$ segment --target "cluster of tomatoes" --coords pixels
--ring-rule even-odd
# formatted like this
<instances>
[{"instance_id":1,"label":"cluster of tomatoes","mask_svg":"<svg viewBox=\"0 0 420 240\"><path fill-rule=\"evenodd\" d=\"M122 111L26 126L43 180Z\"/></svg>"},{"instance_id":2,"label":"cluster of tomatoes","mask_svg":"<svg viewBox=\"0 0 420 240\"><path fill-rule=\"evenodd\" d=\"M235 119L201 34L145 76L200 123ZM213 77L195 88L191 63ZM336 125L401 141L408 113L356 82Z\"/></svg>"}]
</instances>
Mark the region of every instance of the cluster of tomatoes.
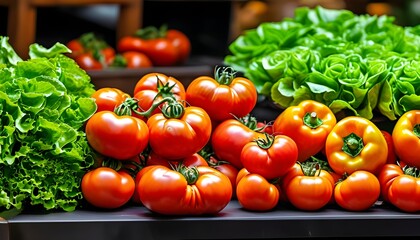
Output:
<instances>
[{"instance_id":1,"label":"cluster of tomatoes","mask_svg":"<svg viewBox=\"0 0 420 240\"><path fill-rule=\"evenodd\" d=\"M86 33L75 39L74 38L65 45L73 52L68 55L74 59L79 66L85 70L99 70L107 68L128 68L132 69L159 66L174 66L183 64L188 60L191 50L191 43L187 35L180 31L175 29L167 29L166 24L158 29L152 25L139 30L131 36L125 36L118 40L116 48L111 46L101 38L92 33Z\"/></svg>"},{"instance_id":2,"label":"cluster of tomatoes","mask_svg":"<svg viewBox=\"0 0 420 240\"><path fill-rule=\"evenodd\" d=\"M235 197L244 209L256 211L268 211L283 203L290 203L298 209L312 211L320 209L329 204L337 204L345 210L362 211L370 208L381 198L407 212L420 211L420 203L414 195L420 186L416 178L416 167L420 167L420 158L406 152L411 137L405 136L408 123L414 123L410 133L420 125L420 111L407 113L398 120L392 135L378 128L373 122L364 118L352 116L337 120L331 109L321 103L311 100L302 101L299 105L286 108L270 123L260 123L250 114L257 102L257 92L253 83L246 78L236 76L234 69L227 67L217 67L214 76L199 76L190 83L186 89L179 80L161 73L150 73L141 77L134 88L133 96L115 88L100 88L93 94L99 110L87 121L85 130L89 144L103 159L102 164L86 173L82 180L81 186L84 197L91 205L101 208L114 209L131 202L143 205L153 212L170 215L188 215L217 214Z\"/></svg>"}]
</instances>

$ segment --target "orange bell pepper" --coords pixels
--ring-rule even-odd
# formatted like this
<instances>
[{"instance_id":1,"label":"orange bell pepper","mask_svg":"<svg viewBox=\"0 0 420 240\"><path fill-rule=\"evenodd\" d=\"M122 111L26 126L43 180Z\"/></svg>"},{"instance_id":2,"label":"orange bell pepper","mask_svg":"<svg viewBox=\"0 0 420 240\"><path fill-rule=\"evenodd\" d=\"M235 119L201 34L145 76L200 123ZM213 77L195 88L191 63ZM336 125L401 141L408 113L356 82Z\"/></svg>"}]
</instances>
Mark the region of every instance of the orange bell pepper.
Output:
<instances>
[{"instance_id":1,"label":"orange bell pepper","mask_svg":"<svg viewBox=\"0 0 420 240\"><path fill-rule=\"evenodd\" d=\"M321 103L314 100L304 100L296 106L291 106L285 109L275 120L273 124L273 134L277 135L280 134L286 135L294 140L298 148L298 161L303 162L319 152L324 148L326 138L336 123L336 117L329 107Z\"/></svg>"},{"instance_id":2,"label":"orange bell pepper","mask_svg":"<svg viewBox=\"0 0 420 240\"><path fill-rule=\"evenodd\" d=\"M402 115L397 121L395 125L392 133L392 137L395 151L399 160L410 166L420 168L420 154L419 156L420 148L420 110L410 110Z\"/></svg>"},{"instance_id":3,"label":"orange bell pepper","mask_svg":"<svg viewBox=\"0 0 420 240\"><path fill-rule=\"evenodd\" d=\"M388 145L384 136L379 128L372 122L366 118L355 116L350 116L340 120L334 127L327 138L326 142L325 151L328 162L331 168L338 174L350 174L357 170L365 170L375 174L386 164L388 153Z\"/></svg>"}]
</instances>

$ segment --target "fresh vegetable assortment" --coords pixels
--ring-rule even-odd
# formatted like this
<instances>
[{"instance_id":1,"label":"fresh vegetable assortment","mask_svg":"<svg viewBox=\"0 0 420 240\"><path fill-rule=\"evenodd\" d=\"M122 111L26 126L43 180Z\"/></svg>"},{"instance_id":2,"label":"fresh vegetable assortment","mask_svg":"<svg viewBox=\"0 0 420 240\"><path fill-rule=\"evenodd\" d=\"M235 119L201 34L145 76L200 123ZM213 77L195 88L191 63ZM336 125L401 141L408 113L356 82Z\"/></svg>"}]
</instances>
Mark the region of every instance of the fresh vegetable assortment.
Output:
<instances>
[{"instance_id":1,"label":"fresh vegetable assortment","mask_svg":"<svg viewBox=\"0 0 420 240\"><path fill-rule=\"evenodd\" d=\"M228 66L215 66L215 76L197 76L187 88L177 79L157 71L140 77L131 94L116 88L95 89L85 72L76 61L65 55L71 53L69 47L58 43L48 50L36 43L30 47L30 60L22 61L7 42L7 38L0 37L0 122L0 155L1 209L22 211L26 208L39 207L44 209L72 211L78 208L117 209L129 204L146 208L155 214L177 216L217 215L233 200L237 200L244 210L263 212L276 210L278 206L287 205L303 211L318 211L332 204L347 211L361 212L377 206L378 199L405 212L420 212L420 203L418 196L420 179L418 158L416 154L419 144L420 108L415 107L416 92L408 98L391 87L411 89L408 84L396 83L402 74L377 74L375 79L386 78L375 85L371 75L364 75L366 83L359 85L348 78L342 78L327 92L322 84L331 84L329 74L347 71L349 76L357 76L358 71L380 71L380 60L368 62L353 52L351 56L340 55L344 65L331 67L328 73L308 72L329 64L316 62L319 56L332 57L325 48L315 48L305 59L316 65L302 65L295 54L292 62L283 64L285 83L264 83L262 88L245 76L237 78L235 68ZM278 90L287 85L287 81L292 81L295 87L301 83L306 87L294 89L300 94L290 92L277 117L269 122L259 122L252 114L258 95L277 84ZM308 18L334 22L355 19L354 15L345 12L332 12L319 8L312 10L299 9L296 20L288 20L281 24L301 28ZM395 123L392 131L381 129L381 125L372 121L370 111L387 105L397 95L399 105L392 105L393 113L379 111ZM347 93L345 101L327 103L326 100L342 96L343 92ZM269 75L283 75L278 69L270 68ZM75 42L73 52L86 51ZM294 31L306 42L305 31ZM402 67L392 70L413 75ZM352 107L345 117L340 110ZM307 70L297 74L296 67L302 67ZM387 17L379 23L389 26ZM375 19L372 28L381 27ZM243 69L246 74L261 74ZM306 91L318 90L316 96ZM269 66L267 60L262 60L263 66ZM283 45L292 44L293 37ZM351 74L346 64L353 66ZM354 82L351 88L345 85L349 82ZM346 35L350 40L357 36ZM318 37L327 32L319 31ZM304 50L297 47L290 51ZM359 101L356 108L353 101Z\"/></svg>"},{"instance_id":2,"label":"fresh vegetable assortment","mask_svg":"<svg viewBox=\"0 0 420 240\"><path fill-rule=\"evenodd\" d=\"M278 206L288 203L297 209L305 211L319 211L332 203L348 211L366 211L382 200L404 211L415 211L411 202L409 207L404 204L407 200L395 197L410 193L395 191L391 184L404 185L395 176L383 173L388 166L400 169L398 173L416 180L416 168L401 160L399 152L395 151L393 136L397 128L392 133L381 129L371 120L358 116L349 116L338 119L329 107L315 100L304 100L297 105L288 107L269 123L258 122L250 111L244 116L215 121L203 108L190 103L185 93L197 86L189 85L185 90L178 80L161 73L152 73L140 77L133 92L140 92L142 88L150 89L152 99L143 98L149 104L141 105L142 98L128 97L114 107L114 111L99 110L87 121L86 128L87 139L93 148L107 160L102 165L114 169L115 173L131 173L135 186L130 202L162 215L217 215L231 200L236 199L244 209L259 212L272 211ZM139 133L140 139L129 138L127 133L138 134L120 122L102 133L117 135L110 137L92 136L89 130L91 121L98 114L112 114L111 120L115 117L137 119L145 131ZM116 153L121 149L119 157L95 147L98 140L107 140L106 149ZM100 206L95 195L89 198L87 191L85 201L96 207ZM131 151L122 149L131 145L143 149L137 153L120 156ZM408 129L415 134L418 121L414 121ZM416 191L410 184L403 191ZM236 108L242 106L241 101L234 101ZM225 71L227 67L217 67L216 71ZM128 199L125 195L115 194L123 199ZM394 160L387 162L391 153ZM114 192L103 187L99 190ZM195 80L206 78L199 75ZM111 208L108 204L101 208ZM100 127L107 126L101 122Z\"/></svg>"}]
</instances>

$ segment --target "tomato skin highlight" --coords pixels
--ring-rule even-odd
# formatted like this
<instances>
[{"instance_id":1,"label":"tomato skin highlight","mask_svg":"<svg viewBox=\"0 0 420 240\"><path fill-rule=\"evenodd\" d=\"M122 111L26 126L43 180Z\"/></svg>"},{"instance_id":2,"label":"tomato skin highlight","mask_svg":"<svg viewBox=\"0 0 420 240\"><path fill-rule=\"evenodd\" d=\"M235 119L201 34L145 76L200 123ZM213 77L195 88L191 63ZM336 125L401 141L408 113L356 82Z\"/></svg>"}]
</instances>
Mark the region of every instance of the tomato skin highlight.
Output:
<instances>
[{"instance_id":1,"label":"tomato skin highlight","mask_svg":"<svg viewBox=\"0 0 420 240\"><path fill-rule=\"evenodd\" d=\"M84 198L93 206L106 209L115 209L120 207L129 202L133 195L135 190L135 181L127 172L119 171L118 172L111 168L107 167L100 167L86 173L82 179L81 188Z\"/></svg>"},{"instance_id":2,"label":"tomato skin highlight","mask_svg":"<svg viewBox=\"0 0 420 240\"><path fill-rule=\"evenodd\" d=\"M149 139L149 132L147 124L142 120L138 118L130 116L119 116L113 112L105 110L106 111L97 112L87 121L85 130L87 139L92 148L101 154L110 157L120 160L130 159L136 156L146 149Z\"/></svg>"},{"instance_id":3,"label":"tomato skin highlight","mask_svg":"<svg viewBox=\"0 0 420 240\"><path fill-rule=\"evenodd\" d=\"M358 170L349 175L348 177L341 181L337 183L334 189L334 198L336 203L342 208L346 210L353 211L364 211L372 207L379 198L381 192L380 188L380 184L378 179L373 173L366 171L362 170Z\"/></svg>"},{"instance_id":4,"label":"tomato skin highlight","mask_svg":"<svg viewBox=\"0 0 420 240\"><path fill-rule=\"evenodd\" d=\"M191 215L216 214L223 210L231 200L232 194L232 189L229 179L225 175L210 167L204 166L198 166L197 169L199 174L197 180L193 183L189 184L184 176L179 172L175 171L163 166L156 165L149 168L141 177L137 186L141 202L145 207L154 212L166 215Z\"/></svg>"},{"instance_id":5,"label":"tomato skin highlight","mask_svg":"<svg viewBox=\"0 0 420 240\"><path fill-rule=\"evenodd\" d=\"M106 110L110 111L114 111L116 107L123 103L126 99L130 97L130 95L124 92L117 88L109 87L105 87L103 88L97 89L92 95L93 99L94 98L98 108L97 107L97 112Z\"/></svg>"}]
</instances>

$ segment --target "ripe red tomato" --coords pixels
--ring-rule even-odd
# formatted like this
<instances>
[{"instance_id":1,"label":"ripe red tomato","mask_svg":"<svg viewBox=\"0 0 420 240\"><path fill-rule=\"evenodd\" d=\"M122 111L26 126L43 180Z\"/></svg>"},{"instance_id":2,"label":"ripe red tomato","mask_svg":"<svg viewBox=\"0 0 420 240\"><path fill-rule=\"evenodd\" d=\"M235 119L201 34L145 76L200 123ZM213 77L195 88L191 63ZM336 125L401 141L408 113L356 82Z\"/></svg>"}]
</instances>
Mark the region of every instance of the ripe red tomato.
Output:
<instances>
[{"instance_id":1,"label":"ripe red tomato","mask_svg":"<svg viewBox=\"0 0 420 240\"><path fill-rule=\"evenodd\" d=\"M142 68L152 67L153 65L149 57L143 53L134 51L128 51L121 54L125 60L127 62L126 63L125 67L133 69Z\"/></svg>"},{"instance_id":2,"label":"ripe red tomato","mask_svg":"<svg viewBox=\"0 0 420 240\"><path fill-rule=\"evenodd\" d=\"M167 97L173 97L175 100L183 102L185 99L185 89L182 83L174 77L168 76L162 73L153 72L143 75L137 82L134 89L134 98L139 100L138 104L140 109L147 110L155 103L156 103ZM163 106L167 103L163 103L151 113L153 114L160 113Z\"/></svg>"},{"instance_id":3,"label":"ripe red tomato","mask_svg":"<svg viewBox=\"0 0 420 240\"><path fill-rule=\"evenodd\" d=\"M230 119L244 117L252 111L257 102L257 93L255 85L249 79L242 77L237 77L231 68L218 67L215 72L215 76L201 76L193 80L188 86L186 90L186 100L190 105L200 107L206 110L212 120L218 122Z\"/></svg>"},{"instance_id":4,"label":"ripe red tomato","mask_svg":"<svg viewBox=\"0 0 420 240\"><path fill-rule=\"evenodd\" d=\"M178 59L177 64L181 64L186 62L190 55L191 51L191 43L189 39L186 34L178 30L173 29L169 29L167 32L166 36L178 50Z\"/></svg>"},{"instance_id":5,"label":"ripe red tomato","mask_svg":"<svg viewBox=\"0 0 420 240\"><path fill-rule=\"evenodd\" d=\"M229 119L224 121L217 126L214 130L211 137L211 143L214 153L218 160L222 161L226 161L230 163L238 169L244 168L241 160L241 156L242 148L248 143L256 139L265 137L263 133L254 131L255 127L255 124L252 128L252 121L244 120L233 119Z\"/></svg>"},{"instance_id":6,"label":"ripe red tomato","mask_svg":"<svg viewBox=\"0 0 420 240\"><path fill-rule=\"evenodd\" d=\"M182 159L173 160L169 160L163 157L156 154L155 152L151 151L147 160L146 164L147 166L154 165L160 165L165 166L169 168L174 167L180 164L190 167L197 166L209 166L207 162L202 156L197 153L195 153Z\"/></svg>"},{"instance_id":7,"label":"ripe red tomato","mask_svg":"<svg viewBox=\"0 0 420 240\"><path fill-rule=\"evenodd\" d=\"M133 36L125 36L121 38L120 38L117 43L117 51L121 53L129 51L132 51L143 52L142 49L144 49L148 47L148 46L147 42L140 38Z\"/></svg>"},{"instance_id":8,"label":"ripe red tomato","mask_svg":"<svg viewBox=\"0 0 420 240\"><path fill-rule=\"evenodd\" d=\"M201 166L190 168L185 168L178 172L163 166L156 165L151 167L141 176L137 186L139 196L142 203L147 209L160 214L171 215L191 215L216 214L225 208L230 201L232 196L232 190L230 182L226 176L215 169L207 166Z\"/></svg>"},{"instance_id":9,"label":"ripe red tomato","mask_svg":"<svg viewBox=\"0 0 420 240\"><path fill-rule=\"evenodd\" d=\"M159 113L152 115L147 121L147 125L149 128L150 135L149 140L149 146L155 153L169 160L178 160L189 156L201 150L209 141L211 134L211 120L207 113L201 108L192 106L184 108L181 104L184 113L179 114L178 110L171 112L172 116L165 116L169 113L164 109L165 114Z\"/></svg>"},{"instance_id":10,"label":"ripe red tomato","mask_svg":"<svg viewBox=\"0 0 420 240\"><path fill-rule=\"evenodd\" d=\"M240 159L244 167L251 173L256 173L269 180L281 177L289 171L293 167L297 160L298 156L298 149L296 144L293 139L285 135L278 135L274 136L266 134L264 138L260 138L247 143L242 149Z\"/></svg>"},{"instance_id":11,"label":"ripe red tomato","mask_svg":"<svg viewBox=\"0 0 420 240\"><path fill-rule=\"evenodd\" d=\"M167 29L165 25L158 29L152 26L148 26L136 32L136 36L127 36L120 39L117 44L117 48L119 52L134 51L141 52L147 55L151 60L154 66L171 66L178 65L186 61L191 51L191 44L188 37L183 33L174 29Z\"/></svg>"},{"instance_id":12,"label":"ripe red tomato","mask_svg":"<svg viewBox=\"0 0 420 240\"><path fill-rule=\"evenodd\" d=\"M104 59L104 62L106 65L107 66L111 65L114 60L116 53L113 47L107 46L100 50L100 55L101 53Z\"/></svg>"},{"instance_id":13,"label":"ripe red tomato","mask_svg":"<svg viewBox=\"0 0 420 240\"><path fill-rule=\"evenodd\" d=\"M260 175L253 173L249 173L244 167L239 171L237 181L236 194L238 201L243 208L248 210L257 211L268 211L273 209L278 203L280 195L279 187L271 183L266 179Z\"/></svg>"},{"instance_id":14,"label":"ripe red tomato","mask_svg":"<svg viewBox=\"0 0 420 240\"><path fill-rule=\"evenodd\" d=\"M381 196L384 201L389 202L388 195L389 190L390 186L395 179L396 178L404 174L402 167L396 164L385 164L379 173L378 178L379 181L381 186Z\"/></svg>"},{"instance_id":15,"label":"ripe red tomato","mask_svg":"<svg viewBox=\"0 0 420 240\"><path fill-rule=\"evenodd\" d=\"M416 212L420 211L420 201L417 200L420 198L420 179L417 175L418 170L415 168L407 166L402 168L396 164L386 164L381 170L379 174L379 180L381 187L381 194L383 198L386 202L390 203L399 209L406 212Z\"/></svg>"},{"instance_id":16,"label":"ripe red tomato","mask_svg":"<svg viewBox=\"0 0 420 240\"><path fill-rule=\"evenodd\" d=\"M106 111L97 112L87 121L85 130L87 139L92 148L101 154L106 156L120 160L130 159L141 153L147 147L149 138L149 132L148 127L144 121L132 116L119 116L113 112L105 110Z\"/></svg>"},{"instance_id":17,"label":"ripe red tomato","mask_svg":"<svg viewBox=\"0 0 420 240\"><path fill-rule=\"evenodd\" d=\"M77 55L74 60L79 66L81 68L85 70L99 70L103 69L103 65L96 59L95 59L91 53L84 53Z\"/></svg>"},{"instance_id":18,"label":"ripe red tomato","mask_svg":"<svg viewBox=\"0 0 420 240\"><path fill-rule=\"evenodd\" d=\"M388 155L386 163L391 163L395 164L397 161L397 156L395 150L393 141L392 136L392 134L387 131L383 130L381 130L382 133L385 138L386 142L387 142L388 150Z\"/></svg>"},{"instance_id":19,"label":"ripe red tomato","mask_svg":"<svg viewBox=\"0 0 420 240\"><path fill-rule=\"evenodd\" d=\"M402 175L394 179L394 180L390 186L388 192L388 196L389 202L401 210L408 212L416 212L420 211L420 203L418 200L420 197L420 178L414 176L408 175Z\"/></svg>"},{"instance_id":20,"label":"ripe red tomato","mask_svg":"<svg viewBox=\"0 0 420 240\"><path fill-rule=\"evenodd\" d=\"M82 178L81 189L83 196L87 201L87 202L96 207L108 209L115 209L120 207L127 203L133 196L135 188L135 184L134 180L127 172L119 171L118 172L111 168L107 167L100 167L86 173Z\"/></svg>"},{"instance_id":21,"label":"ripe red tomato","mask_svg":"<svg viewBox=\"0 0 420 240\"><path fill-rule=\"evenodd\" d=\"M317 170L312 169L310 172L304 172L301 168L293 167L284 177L282 180L282 188L286 195L287 200L298 209L308 211L313 211L321 209L328 204L333 196L334 180L330 173L324 170L317 169Z\"/></svg>"},{"instance_id":22,"label":"ripe red tomato","mask_svg":"<svg viewBox=\"0 0 420 240\"><path fill-rule=\"evenodd\" d=\"M337 183L334 189L334 198L336 203L341 207L346 210L353 211L364 211L372 207L379 198L381 190L380 189L380 184L378 178L372 173L368 171L362 170L357 170L351 174L343 180L338 182Z\"/></svg>"},{"instance_id":23,"label":"ripe red tomato","mask_svg":"<svg viewBox=\"0 0 420 240\"><path fill-rule=\"evenodd\" d=\"M85 50L82 44L79 40L75 39L74 39L70 41L65 45L72 51L69 55L69 57L73 58L73 59L77 56L85 52Z\"/></svg>"},{"instance_id":24,"label":"ripe red tomato","mask_svg":"<svg viewBox=\"0 0 420 240\"><path fill-rule=\"evenodd\" d=\"M219 161L212 153L211 156L205 157L204 158L210 167L214 168L222 173L228 177L231 183L233 191L233 195L232 198L236 198L236 180L239 170L231 164L223 161Z\"/></svg>"},{"instance_id":25,"label":"ripe red tomato","mask_svg":"<svg viewBox=\"0 0 420 240\"><path fill-rule=\"evenodd\" d=\"M110 111L114 111L115 108L121 104L128 98L130 97L130 95L117 88L109 87L103 87L105 88L100 88L95 91L92 96L95 100L98 108L97 107L97 112L106 110Z\"/></svg>"}]
</instances>

